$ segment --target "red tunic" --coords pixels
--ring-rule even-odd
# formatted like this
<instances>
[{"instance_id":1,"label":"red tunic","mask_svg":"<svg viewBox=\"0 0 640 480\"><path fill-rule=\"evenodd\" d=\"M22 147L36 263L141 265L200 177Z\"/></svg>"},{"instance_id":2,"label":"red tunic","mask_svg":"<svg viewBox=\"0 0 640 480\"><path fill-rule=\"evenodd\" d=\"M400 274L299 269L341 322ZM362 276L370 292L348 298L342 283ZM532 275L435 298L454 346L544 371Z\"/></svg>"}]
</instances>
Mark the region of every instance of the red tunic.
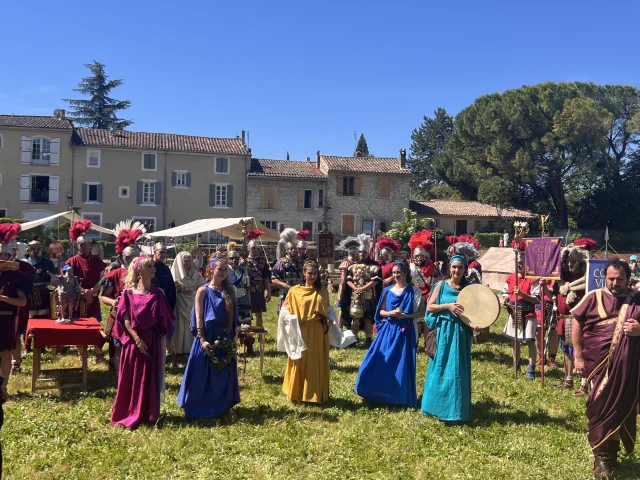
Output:
<instances>
[{"instance_id":1,"label":"red tunic","mask_svg":"<svg viewBox=\"0 0 640 480\"><path fill-rule=\"evenodd\" d=\"M392 276L392 270L394 265L394 261L390 261L385 264L381 264L382 270L382 279L384 280Z\"/></svg>"},{"instance_id":2,"label":"red tunic","mask_svg":"<svg viewBox=\"0 0 640 480\"><path fill-rule=\"evenodd\" d=\"M109 282L113 284L114 289L111 298L118 299L124 289L124 284L125 280L128 270L124 268L118 268L113 270L108 273L105 276Z\"/></svg>"},{"instance_id":3,"label":"red tunic","mask_svg":"<svg viewBox=\"0 0 640 480\"><path fill-rule=\"evenodd\" d=\"M85 289L91 289L96 286L100 279L100 276L105 267L104 263L99 257L93 256L86 257L78 254L68 259L67 264L73 267L75 276L80 280L81 287ZM96 316L99 313L100 309L99 299L95 296L88 311L92 316Z\"/></svg>"},{"instance_id":4,"label":"red tunic","mask_svg":"<svg viewBox=\"0 0 640 480\"><path fill-rule=\"evenodd\" d=\"M29 263L25 261L18 261L19 267L18 271L25 275L25 276L29 278L29 291L22 292L29 296L32 292L32 283L30 279L36 274L36 268ZM29 317L29 306L27 302L27 305L20 308L19 312L19 316L18 331L23 334L27 326Z\"/></svg>"},{"instance_id":5,"label":"red tunic","mask_svg":"<svg viewBox=\"0 0 640 480\"><path fill-rule=\"evenodd\" d=\"M532 286L539 280L534 278L524 278L519 275L518 278L518 287L520 291L526 294L531 296ZM509 300L511 304L515 303L515 296L514 292L515 284L515 274L511 273L505 281L508 287ZM531 308L534 306L522 300L523 299L518 299L518 305L526 305ZM525 315L525 317L535 317L535 311Z\"/></svg>"}]
</instances>

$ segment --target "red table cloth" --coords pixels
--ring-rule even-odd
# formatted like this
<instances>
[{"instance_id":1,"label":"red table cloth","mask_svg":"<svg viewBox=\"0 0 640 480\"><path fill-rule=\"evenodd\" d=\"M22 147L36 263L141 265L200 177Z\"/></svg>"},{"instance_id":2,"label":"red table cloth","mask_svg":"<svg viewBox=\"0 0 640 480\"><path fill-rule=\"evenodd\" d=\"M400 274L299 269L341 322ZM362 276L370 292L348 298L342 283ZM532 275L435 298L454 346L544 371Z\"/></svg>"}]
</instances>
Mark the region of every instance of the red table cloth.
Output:
<instances>
[{"instance_id":1,"label":"red table cloth","mask_svg":"<svg viewBox=\"0 0 640 480\"><path fill-rule=\"evenodd\" d=\"M25 341L31 335L33 339L33 348L63 346L90 345L102 346L105 342L101 333L102 327L96 318L83 318L76 320L71 324L65 324L57 323L52 319L28 319Z\"/></svg>"}]
</instances>

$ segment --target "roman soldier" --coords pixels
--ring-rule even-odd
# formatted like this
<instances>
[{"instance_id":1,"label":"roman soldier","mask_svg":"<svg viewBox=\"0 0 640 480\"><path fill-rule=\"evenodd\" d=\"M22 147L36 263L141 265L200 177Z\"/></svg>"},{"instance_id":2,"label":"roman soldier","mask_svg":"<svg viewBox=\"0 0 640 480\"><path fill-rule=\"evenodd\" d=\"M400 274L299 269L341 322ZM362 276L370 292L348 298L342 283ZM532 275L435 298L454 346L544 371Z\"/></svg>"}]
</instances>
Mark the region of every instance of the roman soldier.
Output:
<instances>
[{"instance_id":1,"label":"roman soldier","mask_svg":"<svg viewBox=\"0 0 640 480\"><path fill-rule=\"evenodd\" d=\"M349 302L343 299L346 292L345 288L342 286L346 285L346 279L349 267L357 261L359 242L356 237L348 237L341 241L339 245L347 251L347 257L344 258L339 266L340 275L340 280L338 289L337 304L339 308L339 323L340 327L344 326L348 329L351 329L351 317L349 313L350 306Z\"/></svg>"},{"instance_id":2,"label":"roman soldier","mask_svg":"<svg viewBox=\"0 0 640 480\"><path fill-rule=\"evenodd\" d=\"M57 270L52 261L42 256L43 246L39 240L35 240L28 243L28 257L27 262L35 269L35 273L31 278L33 286L32 294L28 297L29 305L29 317L34 318L51 318L50 305L50 292L49 287L51 280L51 275L57 274Z\"/></svg>"},{"instance_id":3,"label":"roman soldier","mask_svg":"<svg viewBox=\"0 0 640 480\"><path fill-rule=\"evenodd\" d=\"M258 243L258 239L264 232L260 230L248 230L247 235L249 253L247 259L247 264L250 279L249 292L251 308L251 313L256 315L256 325L263 328L263 313L266 312L266 303L271 300L271 271L267 260L263 254Z\"/></svg>"},{"instance_id":4,"label":"roman soldier","mask_svg":"<svg viewBox=\"0 0 640 480\"><path fill-rule=\"evenodd\" d=\"M296 235L296 230L292 228L286 228L280 235L279 247L285 251L285 255L277 261L272 270L272 283L280 288L279 301L277 311L279 315L281 305L285 299L289 289L293 286L300 285L302 280L302 268L298 261L295 241Z\"/></svg>"},{"instance_id":5,"label":"roman soldier","mask_svg":"<svg viewBox=\"0 0 640 480\"><path fill-rule=\"evenodd\" d=\"M373 334L373 320L382 289L381 267L369 257L372 240L370 234L358 234L359 250L359 260L347 269L346 288L343 284L344 299L349 306L349 311L351 319L351 330L356 336L361 327L364 327L367 348L371 345Z\"/></svg>"},{"instance_id":6,"label":"roman soldier","mask_svg":"<svg viewBox=\"0 0 640 480\"><path fill-rule=\"evenodd\" d=\"M381 271L383 286L383 288L393 284L395 281L392 275L393 263L394 265L393 254L397 254L400 250L401 246L399 242L388 237L381 237L376 244L379 251L380 258L379 263L381 267Z\"/></svg>"},{"instance_id":7,"label":"roman soldier","mask_svg":"<svg viewBox=\"0 0 640 480\"><path fill-rule=\"evenodd\" d=\"M302 230L295 233L298 239L297 246L297 254L296 258L300 272L304 271L303 270L303 266L305 262L308 258L307 249L308 247L307 240L310 234L309 230ZM301 274L301 281L302 279L302 272Z\"/></svg>"},{"instance_id":8,"label":"roman soldier","mask_svg":"<svg viewBox=\"0 0 640 480\"><path fill-rule=\"evenodd\" d=\"M251 308L249 294L249 290L250 280L246 265L240 254L236 242L229 242L227 245L227 251L229 274L229 278L236 290L236 294L238 309L238 315L240 324L251 325ZM254 353L253 346L255 339L249 332L242 332L239 336L240 342L245 345L247 354L250 355Z\"/></svg>"},{"instance_id":9,"label":"roman soldier","mask_svg":"<svg viewBox=\"0 0 640 480\"><path fill-rule=\"evenodd\" d=\"M91 220L80 220L73 223L69 230L70 240L78 245L78 253L67 260L66 264L70 265L73 269L75 275L80 281L80 285L82 289L80 302L76 316L80 318L92 317L97 318L100 322L101 316L100 306L98 295L100 288L100 282L103 276L105 266L103 261L99 258L91 255L92 242L85 235L89 230L91 226Z\"/></svg>"},{"instance_id":10,"label":"roman soldier","mask_svg":"<svg viewBox=\"0 0 640 480\"><path fill-rule=\"evenodd\" d=\"M460 255L462 255L466 258L468 267L467 270L467 279L470 284L482 284L482 268L480 264L477 260L479 256L479 250L481 247L480 243L473 237L469 235L461 236L462 237L467 237L462 241L456 242L453 247L455 252Z\"/></svg>"}]
</instances>

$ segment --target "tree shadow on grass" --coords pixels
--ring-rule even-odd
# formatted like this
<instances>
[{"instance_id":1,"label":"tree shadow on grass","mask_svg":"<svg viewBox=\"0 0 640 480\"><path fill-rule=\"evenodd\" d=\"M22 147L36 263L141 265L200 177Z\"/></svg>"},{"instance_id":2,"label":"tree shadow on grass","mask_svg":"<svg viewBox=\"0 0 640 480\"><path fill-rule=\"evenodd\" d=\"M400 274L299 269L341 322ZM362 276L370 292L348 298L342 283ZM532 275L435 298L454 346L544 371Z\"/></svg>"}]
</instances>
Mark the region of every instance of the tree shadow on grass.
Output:
<instances>
[{"instance_id":1,"label":"tree shadow on grass","mask_svg":"<svg viewBox=\"0 0 640 480\"><path fill-rule=\"evenodd\" d=\"M336 362L336 364L331 364L331 369L339 371L343 373L356 373L360 370L360 366L352 365L340 365L340 364Z\"/></svg>"},{"instance_id":2,"label":"tree shadow on grass","mask_svg":"<svg viewBox=\"0 0 640 480\"><path fill-rule=\"evenodd\" d=\"M512 357L502 352L496 352L488 350L472 350L471 356L473 361L474 360L493 363L501 363L506 365L512 363Z\"/></svg>"},{"instance_id":3,"label":"tree shadow on grass","mask_svg":"<svg viewBox=\"0 0 640 480\"><path fill-rule=\"evenodd\" d=\"M263 375L262 378L265 384L282 384L284 381L284 376L280 375Z\"/></svg>"},{"instance_id":4,"label":"tree shadow on grass","mask_svg":"<svg viewBox=\"0 0 640 480\"><path fill-rule=\"evenodd\" d=\"M474 403L472 407L473 413L473 420L468 425L473 428L484 427L490 426L494 424L527 424L548 425L553 424L575 432L583 432L583 428L576 428L574 420L564 417L553 417L544 411L540 410L533 412L528 412L502 405L490 399Z\"/></svg>"}]
</instances>

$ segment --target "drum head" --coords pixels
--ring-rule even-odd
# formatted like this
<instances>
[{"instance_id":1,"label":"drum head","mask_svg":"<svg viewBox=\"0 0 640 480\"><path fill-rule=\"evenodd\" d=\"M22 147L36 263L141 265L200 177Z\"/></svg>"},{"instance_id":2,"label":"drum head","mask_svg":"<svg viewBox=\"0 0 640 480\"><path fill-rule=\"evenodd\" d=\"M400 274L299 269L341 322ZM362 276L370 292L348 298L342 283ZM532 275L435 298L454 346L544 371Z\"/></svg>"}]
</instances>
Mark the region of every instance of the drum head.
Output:
<instances>
[{"instance_id":1,"label":"drum head","mask_svg":"<svg viewBox=\"0 0 640 480\"><path fill-rule=\"evenodd\" d=\"M464 308L464 313L459 317L465 324L473 328L474 327L486 328L490 326L498 319L500 312L500 302L496 294L490 288L477 284L464 287L458 296L456 303L461 304Z\"/></svg>"}]
</instances>

